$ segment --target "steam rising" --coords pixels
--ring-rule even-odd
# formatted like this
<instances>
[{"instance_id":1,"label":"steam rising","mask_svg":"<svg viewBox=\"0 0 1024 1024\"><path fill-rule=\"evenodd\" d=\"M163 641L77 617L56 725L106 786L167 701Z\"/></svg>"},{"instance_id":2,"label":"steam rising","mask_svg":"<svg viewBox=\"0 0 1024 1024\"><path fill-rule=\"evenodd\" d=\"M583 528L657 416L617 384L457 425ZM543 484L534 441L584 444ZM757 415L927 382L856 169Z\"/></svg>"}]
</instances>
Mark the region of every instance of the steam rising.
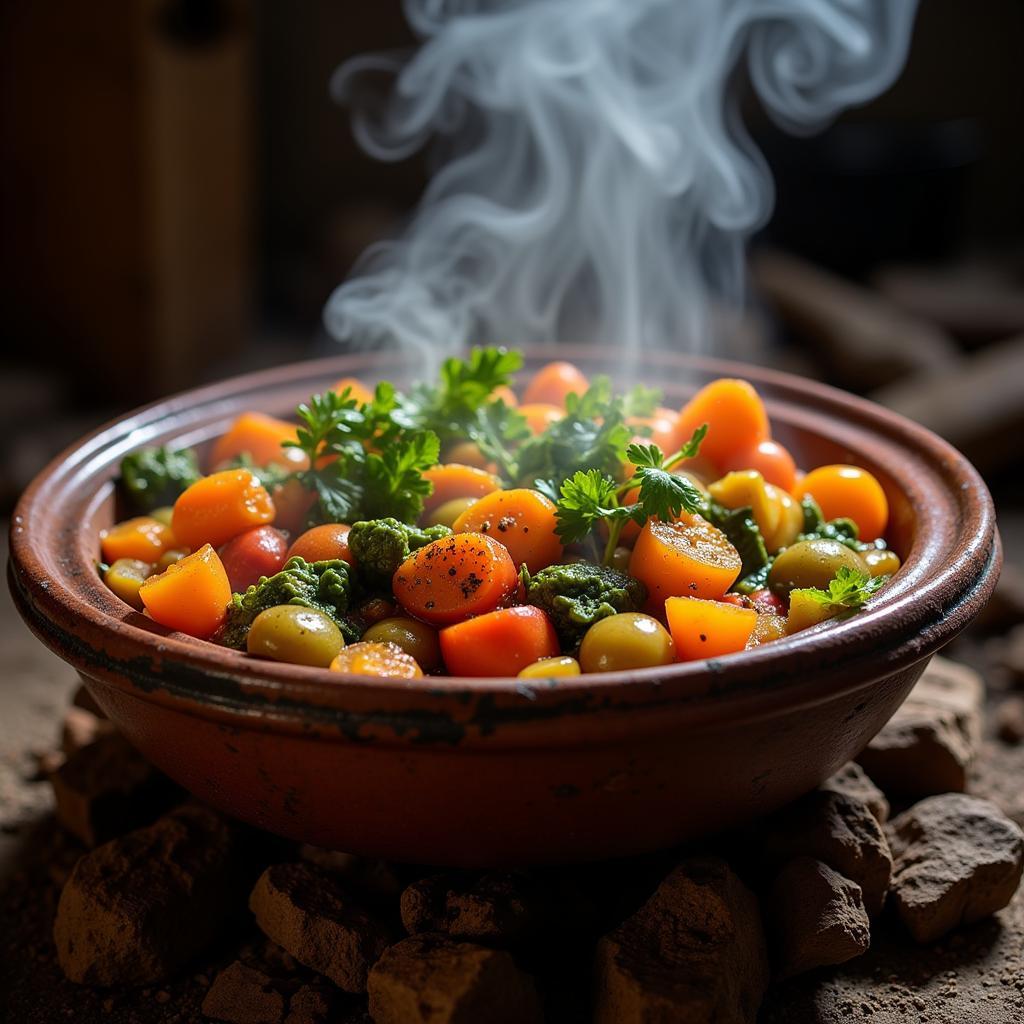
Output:
<instances>
[{"instance_id":1,"label":"steam rising","mask_svg":"<svg viewBox=\"0 0 1024 1024\"><path fill-rule=\"evenodd\" d=\"M372 248L329 300L324 319L333 336L359 345L389 341L418 350L429 363L471 342L580 340L616 343L633 358L644 345L710 348L709 301L737 307L743 298L743 243L771 212L772 186L768 169L741 122L730 82L743 62L761 103L776 123L795 133L817 129L847 106L867 101L894 81L905 59L917 0L404 0L408 20L425 42L408 61L388 54L357 58L338 70L334 93L355 105L354 129L363 148L382 161L404 158L435 136L439 166L402 238ZM361 86L369 71L396 75L389 99L365 100Z\"/></svg>"}]
</instances>

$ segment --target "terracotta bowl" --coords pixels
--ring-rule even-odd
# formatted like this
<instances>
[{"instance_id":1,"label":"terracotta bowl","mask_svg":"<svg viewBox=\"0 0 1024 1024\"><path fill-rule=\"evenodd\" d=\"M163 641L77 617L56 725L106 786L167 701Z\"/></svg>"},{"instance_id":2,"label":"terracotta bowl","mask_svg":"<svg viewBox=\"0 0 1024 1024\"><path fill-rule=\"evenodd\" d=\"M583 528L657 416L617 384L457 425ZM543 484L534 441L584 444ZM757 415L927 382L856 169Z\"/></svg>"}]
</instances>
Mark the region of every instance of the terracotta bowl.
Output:
<instances>
[{"instance_id":1,"label":"terracotta bowl","mask_svg":"<svg viewBox=\"0 0 1024 1024\"><path fill-rule=\"evenodd\" d=\"M715 375L744 376L765 396L776 434L805 467L836 461L860 463L881 478L892 505L889 539L905 561L900 572L866 612L751 651L715 660L527 685L513 678L430 678L398 684L261 661L162 629L112 596L97 576L98 531L118 516L114 484L121 456L145 444L205 445L250 407L281 415L343 375L405 378L404 366L393 358L350 356L288 366L178 395L105 426L55 460L24 494L13 520L9 579L19 610L39 638L80 672L98 703L147 757L194 794L236 817L289 837L361 854L455 866L489 866L582 860L639 853L730 826L775 808L813 787L862 749L900 704L932 656L977 614L996 583L1001 557L992 504L981 478L962 456L930 432L867 402L811 382L749 366L664 354L647 357L645 373L674 407ZM614 371L613 359L599 350L559 348L590 371ZM530 352L532 366L548 355Z\"/></svg>"}]
</instances>

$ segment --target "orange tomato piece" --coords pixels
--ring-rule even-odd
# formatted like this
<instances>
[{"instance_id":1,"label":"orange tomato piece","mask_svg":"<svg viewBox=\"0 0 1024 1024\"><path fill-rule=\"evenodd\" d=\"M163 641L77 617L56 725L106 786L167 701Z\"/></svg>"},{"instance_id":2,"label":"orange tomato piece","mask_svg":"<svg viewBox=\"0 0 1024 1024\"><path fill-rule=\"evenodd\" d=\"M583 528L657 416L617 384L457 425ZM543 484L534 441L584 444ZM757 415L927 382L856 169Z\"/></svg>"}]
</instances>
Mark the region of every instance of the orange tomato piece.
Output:
<instances>
[{"instance_id":1,"label":"orange tomato piece","mask_svg":"<svg viewBox=\"0 0 1024 1024\"><path fill-rule=\"evenodd\" d=\"M396 570L392 583L393 592L400 605L412 616L434 625L449 625L493 610L507 603L517 590L519 582L517 568L506 548L493 538L478 533L461 533L435 541L413 552Z\"/></svg>"},{"instance_id":2,"label":"orange tomato piece","mask_svg":"<svg viewBox=\"0 0 1024 1024\"><path fill-rule=\"evenodd\" d=\"M123 521L100 533L101 552L105 562L112 563L119 559L126 558L152 563L157 562L165 551L172 549L176 543L176 538L171 527L150 516L142 516Z\"/></svg>"},{"instance_id":3,"label":"orange tomato piece","mask_svg":"<svg viewBox=\"0 0 1024 1024\"><path fill-rule=\"evenodd\" d=\"M708 431L699 453L719 466L732 457L736 451L752 448L770 437L768 417L762 401L752 385L740 379L720 378L703 387L681 410L679 426L681 438L685 441L703 424L708 424Z\"/></svg>"},{"instance_id":4,"label":"orange tomato piece","mask_svg":"<svg viewBox=\"0 0 1024 1024\"><path fill-rule=\"evenodd\" d=\"M750 470L760 472L765 481L788 492L792 491L796 481L797 468L793 459L788 450L776 441L768 439L748 448L738 450L723 463L722 468L724 472Z\"/></svg>"},{"instance_id":5,"label":"orange tomato piece","mask_svg":"<svg viewBox=\"0 0 1024 1024\"><path fill-rule=\"evenodd\" d=\"M344 377L335 383L330 389L340 394L348 390L349 397L364 405L373 401L374 391L357 378L353 377Z\"/></svg>"},{"instance_id":6,"label":"orange tomato piece","mask_svg":"<svg viewBox=\"0 0 1024 1024\"><path fill-rule=\"evenodd\" d=\"M274 526L293 534L297 534L301 531L309 513L316 500L314 492L304 487L297 478L292 477L274 487L272 494L275 510Z\"/></svg>"},{"instance_id":7,"label":"orange tomato piece","mask_svg":"<svg viewBox=\"0 0 1024 1024\"><path fill-rule=\"evenodd\" d=\"M444 452L445 463L454 463L484 470L492 474L496 472L497 466L485 457L476 442L470 441L462 441L454 444Z\"/></svg>"},{"instance_id":8,"label":"orange tomato piece","mask_svg":"<svg viewBox=\"0 0 1024 1024\"><path fill-rule=\"evenodd\" d=\"M537 490L519 488L495 491L479 499L456 519L453 528L456 533L472 532L490 536L500 541L506 548L517 566L525 563L532 574L560 560L563 553L563 546L556 532L557 524L556 505Z\"/></svg>"},{"instance_id":9,"label":"orange tomato piece","mask_svg":"<svg viewBox=\"0 0 1024 1024\"><path fill-rule=\"evenodd\" d=\"M346 524L324 524L312 528L301 534L288 549L285 561L296 556L302 557L308 562L312 562L335 559L341 559L354 566L354 561L348 543L350 526Z\"/></svg>"},{"instance_id":10,"label":"orange tomato piece","mask_svg":"<svg viewBox=\"0 0 1024 1024\"><path fill-rule=\"evenodd\" d=\"M540 368L531 379L524 392L523 399L524 404L545 403L564 408L566 396L571 393L582 395L590 385L587 377L574 364L564 361L554 361Z\"/></svg>"},{"instance_id":11,"label":"orange tomato piece","mask_svg":"<svg viewBox=\"0 0 1024 1024\"><path fill-rule=\"evenodd\" d=\"M285 440L295 441L297 436L296 425L259 412L250 411L241 414L233 423L229 430L215 441L209 462L215 468L247 452L256 466L274 464L293 469L308 469L308 459L298 448L282 447Z\"/></svg>"},{"instance_id":12,"label":"orange tomato piece","mask_svg":"<svg viewBox=\"0 0 1024 1024\"><path fill-rule=\"evenodd\" d=\"M666 598L674 596L690 596L717 600L722 598L738 577L741 569L741 557L722 532L699 516L685 516L671 523L649 518L637 537L629 565L629 574L642 581L648 590L649 607L660 611Z\"/></svg>"},{"instance_id":13,"label":"orange tomato piece","mask_svg":"<svg viewBox=\"0 0 1024 1024\"><path fill-rule=\"evenodd\" d=\"M513 407L519 406L518 399L514 391L508 385L501 385L492 392L490 397L491 401L502 400L506 406Z\"/></svg>"},{"instance_id":14,"label":"orange tomato piece","mask_svg":"<svg viewBox=\"0 0 1024 1024\"><path fill-rule=\"evenodd\" d=\"M520 406L519 411L525 418L529 429L535 435L541 434L554 423L565 417L566 413L562 407L548 403L528 403Z\"/></svg>"},{"instance_id":15,"label":"orange tomato piece","mask_svg":"<svg viewBox=\"0 0 1024 1024\"><path fill-rule=\"evenodd\" d=\"M227 573L218 555L210 544L204 544L195 552L170 565L163 573L149 578L139 587L139 594L146 610L155 621L167 627L206 640L224 623L232 593Z\"/></svg>"},{"instance_id":16,"label":"orange tomato piece","mask_svg":"<svg viewBox=\"0 0 1024 1024\"><path fill-rule=\"evenodd\" d=\"M717 657L744 649L757 623L758 614L753 608L743 608L730 603L683 596L668 598L665 603L665 614L679 660L693 660Z\"/></svg>"},{"instance_id":17,"label":"orange tomato piece","mask_svg":"<svg viewBox=\"0 0 1024 1024\"><path fill-rule=\"evenodd\" d=\"M453 463L437 465L423 472L423 478L433 484L434 490L424 501L424 514L428 513L446 502L456 498L467 497L481 497L500 488L500 481L495 475L477 467Z\"/></svg>"},{"instance_id":18,"label":"orange tomato piece","mask_svg":"<svg viewBox=\"0 0 1024 1024\"><path fill-rule=\"evenodd\" d=\"M175 502L172 520L173 533L179 542L194 550L208 543L218 547L245 530L257 526L272 523L275 517L275 507L270 495L251 471L243 468L218 472L202 478L184 491Z\"/></svg>"},{"instance_id":19,"label":"orange tomato piece","mask_svg":"<svg viewBox=\"0 0 1024 1024\"><path fill-rule=\"evenodd\" d=\"M861 540L870 541L883 536L889 517L888 502L884 491L877 479L868 471L852 465L833 464L820 467L807 473L799 486L797 497L802 498L810 495L817 503L826 519L848 518L856 522Z\"/></svg>"},{"instance_id":20,"label":"orange tomato piece","mask_svg":"<svg viewBox=\"0 0 1024 1024\"><path fill-rule=\"evenodd\" d=\"M560 650L557 636L551 623L544 611L532 605L522 605L491 612L443 629L439 634L442 656L450 674L462 676L515 676L523 669L541 659L558 656Z\"/></svg>"},{"instance_id":21,"label":"orange tomato piece","mask_svg":"<svg viewBox=\"0 0 1024 1024\"><path fill-rule=\"evenodd\" d=\"M388 641L375 642L363 641L344 647L329 665L330 671L354 675L367 676L396 679L407 679L422 678L423 672L416 660L397 645Z\"/></svg>"},{"instance_id":22,"label":"orange tomato piece","mask_svg":"<svg viewBox=\"0 0 1024 1024\"><path fill-rule=\"evenodd\" d=\"M680 417L678 411L662 407L658 407L651 416L634 418L629 421L631 426L643 425L651 429L648 436L637 435L634 439L635 443L657 445L667 457L677 451L686 439L680 436Z\"/></svg>"}]
</instances>

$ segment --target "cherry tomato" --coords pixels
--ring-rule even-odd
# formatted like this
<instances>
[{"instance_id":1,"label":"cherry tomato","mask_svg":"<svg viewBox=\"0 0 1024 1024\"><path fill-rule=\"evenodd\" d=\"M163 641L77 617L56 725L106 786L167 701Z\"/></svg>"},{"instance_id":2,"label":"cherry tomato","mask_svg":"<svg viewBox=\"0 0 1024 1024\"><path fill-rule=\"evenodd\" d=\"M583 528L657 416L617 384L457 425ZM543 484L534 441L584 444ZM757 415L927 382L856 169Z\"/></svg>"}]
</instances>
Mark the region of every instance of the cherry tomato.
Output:
<instances>
[{"instance_id":1,"label":"cherry tomato","mask_svg":"<svg viewBox=\"0 0 1024 1024\"><path fill-rule=\"evenodd\" d=\"M286 538L280 530L270 526L260 526L245 531L221 546L218 553L226 571L233 593L243 592L263 576L270 576L280 571L286 561L288 547Z\"/></svg>"}]
</instances>

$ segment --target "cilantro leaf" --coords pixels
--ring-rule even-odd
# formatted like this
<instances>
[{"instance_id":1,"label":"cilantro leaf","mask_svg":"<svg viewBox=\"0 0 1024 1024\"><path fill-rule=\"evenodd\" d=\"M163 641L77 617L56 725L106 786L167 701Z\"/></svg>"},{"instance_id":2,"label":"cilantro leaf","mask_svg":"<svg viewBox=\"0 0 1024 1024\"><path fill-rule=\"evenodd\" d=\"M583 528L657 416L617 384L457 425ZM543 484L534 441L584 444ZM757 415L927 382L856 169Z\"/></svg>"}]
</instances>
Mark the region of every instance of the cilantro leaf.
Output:
<instances>
[{"instance_id":1,"label":"cilantro leaf","mask_svg":"<svg viewBox=\"0 0 1024 1024\"><path fill-rule=\"evenodd\" d=\"M626 424L622 397L612 395L609 380L598 376L583 395L569 394L566 399L566 415L552 424L542 433L525 441L518 452L518 471L516 476L523 484L545 491L558 493L562 482L580 469L593 469L610 476L618 476L624 461L625 449L635 431Z\"/></svg>"},{"instance_id":2,"label":"cilantro leaf","mask_svg":"<svg viewBox=\"0 0 1024 1024\"><path fill-rule=\"evenodd\" d=\"M440 450L440 440L433 432L423 432L406 439L396 440L384 447L383 451L367 453L363 465L360 519L375 519L389 516L407 523L413 522L423 510L424 499L432 492L434 486L422 475L425 470L437 464Z\"/></svg>"},{"instance_id":3,"label":"cilantro leaf","mask_svg":"<svg viewBox=\"0 0 1024 1024\"><path fill-rule=\"evenodd\" d=\"M649 388L641 384L637 384L623 398L623 409L626 416L633 417L646 417L654 413L662 398L662 391L657 388Z\"/></svg>"},{"instance_id":4,"label":"cilantro leaf","mask_svg":"<svg viewBox=\"0 0 1024 1024\"><path fill-rule=\"evenodd\" d=\"M820 605L827 606L832 614L858 610L887 582L888 576L872 576L848 566L841 566L826 590L815 588L801 588L799 592Z\"/></svg>"},{"instance_id":5,"label":"cilantro leaf","mask_svg":"<svg viewBox=\"0 0 1024 1024\"><path fill-rule=\"evenodd\" d=\"M631 509L618 505L617 484L611 477L596 469L578 471L562 482L557 507L557 524L556 531L563 543L571 543L583 540L592 532L599 522L611 520L624 522L631 517Z\"/></svg>"}]
</instances>

